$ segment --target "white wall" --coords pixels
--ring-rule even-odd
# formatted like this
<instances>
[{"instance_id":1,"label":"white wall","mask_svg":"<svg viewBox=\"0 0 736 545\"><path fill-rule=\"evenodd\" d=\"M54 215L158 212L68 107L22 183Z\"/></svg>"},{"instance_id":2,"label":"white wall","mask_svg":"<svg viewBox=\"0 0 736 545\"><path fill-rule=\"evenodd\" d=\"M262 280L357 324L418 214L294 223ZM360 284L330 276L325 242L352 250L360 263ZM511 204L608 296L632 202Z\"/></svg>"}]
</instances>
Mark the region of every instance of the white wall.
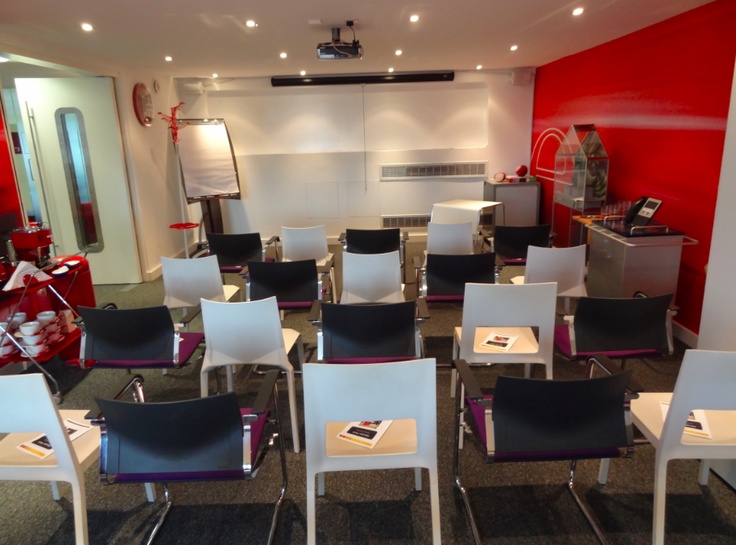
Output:
<instances>
[{"instance_id":1,"label":"white wall","mask_svg":"<svg viewBox=\"0 0 736 545\"><path fill-rule=\"evenodd\" d=\"M379 177L381 164L468 161L487 161L489 173L512 170L519 164L528 164L530 152L533 85L511 85L508 73L457 72L454 82L316 87L272 88L268 79L241 79L205 84L203 94L188 94L180 84L183 118L224 117L232 140L240 176L242 200L222 201L226 232L259 231L264 238L279 233L281 225L300 226L325 223L329 236L336 236L347 227L379 228L380 215L429 213L433 202L454 198L482 199L482 182L438 181L380 182Z\"/></svg>"}]
</instances>

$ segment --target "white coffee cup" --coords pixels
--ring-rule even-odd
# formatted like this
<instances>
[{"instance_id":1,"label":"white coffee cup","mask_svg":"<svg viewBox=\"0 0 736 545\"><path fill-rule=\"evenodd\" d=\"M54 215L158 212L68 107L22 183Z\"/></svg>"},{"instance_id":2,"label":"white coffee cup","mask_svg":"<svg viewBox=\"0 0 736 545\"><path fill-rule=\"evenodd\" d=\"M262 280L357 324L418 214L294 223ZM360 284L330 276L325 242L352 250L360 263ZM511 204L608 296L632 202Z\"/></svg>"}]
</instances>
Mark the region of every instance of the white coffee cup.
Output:
<instances>
[{"instance_id":1,"label":"white coffee cup","mask_svg":"<svg viewBox=\"0 0 736 545\"><path fill-rule=\"evenodd\" d=\"M38 333L33 335L23 335L21 339L23 344L26 346L36 345L42 342L46 336L46 335L42 333Z\"/></svg>"},{"instance_id":2,"label":"white coffee cup","mask_svg":"<svg viewBox=\"0 0 736 545\"><path fill-rule=\"evenodd\" d=\"M55 311L51 310L46 310L48 311L43 311L37 314L36 319L38 321L45 325L54 321L57 315Z\"/></svg>"},{"instance_id":3,"label":"white coffee cup","mask_svg":"<svg viewBox=\"0 0 736 545\"><path fill-rule=\"evenodd\" d=\"M35 335L41 330L42 326L41 322L37 321L28 321L30 322L25 322L20 325L19 328L21 332L24 336Z\"/></svg>"},{"instance_id":4,"label":"white coffee cup","mask_svg":"<svg viewBox=\"0 0 736 545\"><path fill-rule=\"evenodd\" d=\"M1 346L0 347L0 357L5 357L10 355L14 353L17 349L15 345L13 344L6 344Z\"/></svg>"},{"instance_id":5,"label":"white coffee cup","mask_svg":"<svg viewBox=\"0 0 736 545\"><path fill-rule=\"evenodd\" d=\"M25 352L30 356L37 356L44 352L47 348L47 346L44 342L39 344L29 345L24 347Z\"/></svg>"},{"instance_id":6,"label":"white coffee cup","mask_svg":"<svg viewBox=\"0 0 736 545\"><path fill-rule=\"evenodd\" d=\"M11 328L13 327L17 327L18 326L26 321L27 314L24 312L16 312L13 316L8 318L10 318Z\"/></svg>"}]
</instances>

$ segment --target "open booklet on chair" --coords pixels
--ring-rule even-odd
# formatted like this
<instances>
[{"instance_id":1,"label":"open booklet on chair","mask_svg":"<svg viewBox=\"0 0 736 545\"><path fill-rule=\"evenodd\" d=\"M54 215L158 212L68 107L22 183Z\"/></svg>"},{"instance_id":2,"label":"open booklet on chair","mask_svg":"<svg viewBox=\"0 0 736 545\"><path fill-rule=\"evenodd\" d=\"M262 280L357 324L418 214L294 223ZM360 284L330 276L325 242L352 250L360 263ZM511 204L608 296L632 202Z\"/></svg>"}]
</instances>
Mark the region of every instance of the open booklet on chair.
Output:
<instances>
[{"instance_id":1,"label":"open booklet on chair","mask_svg":"<svg viewBox=\"0 0 736 545\"><path fill-rule=\"evenodd\" d=\"M29 441L17 445L17 448L42 460L53 453L53 449L46 435L41 434ZM70 419L64 419L64 425L70 440L74 440L91 429L90 425L81 424Z\"/></svg>"},{"instance_id":2,"label":"open booklet on chair","mask_svg":"<svg viewBox=\"0 0 736 545\"><path fill-rule=\"evenodd\" d=\"M351 422L340 431L338 438L371 449L375 446L391 424L393 420L384 420L382 421L367 421Z\"/></svg>"},{"instance_id":3,"label":"open booklet on chair","mask_svg":"<svg viewBox=\"0 0 736 545\"><path fill-rule=\"evenodd\" d=\"M491 332L481 343L480 347L488 348L500 351L509 351L510 349L518 338L518 336L511 336L495 332Z\"/></svg>"},{"instance_id":4,"label":"open booklet on chair","mask_svg":"<svg viewBox=\"0 0 736 545\"><path fill-rule=\"evenodd\" d=\"M689 415L684 428L684 433L690 435L711 439L713 438L706 418L705 412L702 410L692 410ZM667 414L669 407L669 403L664 402L660 402L663 419L666 419Z\"/></svg>"}]
</instances>

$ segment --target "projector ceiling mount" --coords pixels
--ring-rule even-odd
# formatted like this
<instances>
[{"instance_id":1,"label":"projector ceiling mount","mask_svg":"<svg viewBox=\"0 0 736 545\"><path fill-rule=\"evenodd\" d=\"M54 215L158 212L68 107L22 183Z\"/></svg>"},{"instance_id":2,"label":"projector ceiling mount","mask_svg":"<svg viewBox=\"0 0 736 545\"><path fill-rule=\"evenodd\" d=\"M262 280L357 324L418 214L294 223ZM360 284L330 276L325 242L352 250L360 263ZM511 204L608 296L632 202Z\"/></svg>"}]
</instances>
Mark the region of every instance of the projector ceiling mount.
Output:
<instances>
[{"instance_id":1,"label":"projector ceiling mount","mask_svg":"<svg viewBox=\"0 0 736 545\"><path fill-rule=\"evenodd\" d=\"M332 27L332 41L318 44L317 49L317 55L319 59L328 60L362 59L363 54L363 49L359 42L355 37L354 21L348 20L346 23L353 33L353 42L345 42L340 40L340 27Z\"/></svg>"}]
</instances>

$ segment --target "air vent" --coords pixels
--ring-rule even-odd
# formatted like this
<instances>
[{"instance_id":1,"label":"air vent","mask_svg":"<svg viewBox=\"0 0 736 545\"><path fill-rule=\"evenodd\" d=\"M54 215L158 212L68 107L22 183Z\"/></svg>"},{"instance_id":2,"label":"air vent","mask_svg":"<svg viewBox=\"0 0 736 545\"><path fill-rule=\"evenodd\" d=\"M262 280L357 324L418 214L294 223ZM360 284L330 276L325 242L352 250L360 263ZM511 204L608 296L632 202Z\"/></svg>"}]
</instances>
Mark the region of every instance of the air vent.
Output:
<instances>
[{"instance_id":1,"label":"air vent","mask_svg":"<svg viewBox=\"0 0 736 545\"><path fill-rule=\"evenodd\" d=\"M481 180L485 180L487 176L487 162L455 162L450 163L410 164L403 164L381 165L381 181L392 181L418 179L455 178L475 178Z\"/></svg>"},{"instance_id":2,"label":"air vent","mask_svg":"<svg viewBox=\"0 0 736 545\"><path fill-rule=\"evenodd\" d=\"M430 215L418 214L410 214L408 215L385 215L381 216L382 222L382 228L425 228L430 220Z\"/></svg>"}]
</instances>

